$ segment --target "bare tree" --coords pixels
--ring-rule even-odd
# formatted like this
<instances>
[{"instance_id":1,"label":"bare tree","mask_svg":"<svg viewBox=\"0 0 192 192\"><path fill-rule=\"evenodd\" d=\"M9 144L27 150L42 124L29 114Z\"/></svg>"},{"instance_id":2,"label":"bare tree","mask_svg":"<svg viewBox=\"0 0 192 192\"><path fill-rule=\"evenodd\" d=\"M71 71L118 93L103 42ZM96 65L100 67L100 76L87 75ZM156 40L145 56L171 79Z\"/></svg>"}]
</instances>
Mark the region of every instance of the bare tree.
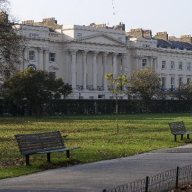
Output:
<instances>
[{"instance_id":1,"label":"bare tree","mask_svg":"<svg viewBox=\"0 0 192 192\"><path fill-rule=\"evenodd\" d=\"M9 20L8 16L9 10L9 4L8 0L0 0L0 70L1 76L9 77L10 73L14 73L19 69L18 67L22 60L23 51L24 45L24 39L19 33L16 27L14 22Z\"/></svg>"}]
</instances>

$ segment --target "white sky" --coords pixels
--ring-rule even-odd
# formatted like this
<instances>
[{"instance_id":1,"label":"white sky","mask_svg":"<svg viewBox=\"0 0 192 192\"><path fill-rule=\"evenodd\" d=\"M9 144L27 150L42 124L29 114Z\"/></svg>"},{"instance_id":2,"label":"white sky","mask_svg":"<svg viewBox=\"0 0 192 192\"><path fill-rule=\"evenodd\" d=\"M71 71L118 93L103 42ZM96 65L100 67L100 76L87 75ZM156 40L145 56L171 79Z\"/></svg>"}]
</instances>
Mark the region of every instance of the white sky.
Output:
<instances>
[{"instance_id":1,"label":"white sky","mask_svg":"<svg viewBox=\"0 0 192 192\"><path fill-rule=\"evenodd\" d=\"M88 25L95 22L97 24L105 23L110 26L123 22L126 26L126 31L135 28L151 29L154 36L158 32L167 31L170 36L175 35L173 36L179 37L182 35L192 34L192 0L9 0L11 3L11 9L12 13L19 21L28 20L42 21L43 18L55 17L59 24L65 24ZM115 12L115 15L112 13Z\"/></svg>"}]
</instances>

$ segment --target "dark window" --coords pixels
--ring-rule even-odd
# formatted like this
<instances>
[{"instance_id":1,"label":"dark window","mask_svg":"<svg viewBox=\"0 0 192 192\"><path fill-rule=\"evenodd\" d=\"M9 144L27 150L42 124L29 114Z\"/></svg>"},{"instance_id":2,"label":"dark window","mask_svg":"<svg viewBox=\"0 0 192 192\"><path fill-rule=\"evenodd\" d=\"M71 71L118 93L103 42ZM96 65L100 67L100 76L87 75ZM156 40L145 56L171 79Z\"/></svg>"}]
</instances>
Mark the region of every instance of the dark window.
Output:
<instances>
[{"instance_id":1,"label":"dark window","mask_svg":"<svg viewBox=\"0 0 192 192\"><path fill-rule=\"evenodd\" d=\"M56 54L54 53L49 53L49 61L51 62L55 62Z\"/></svg>"},{"instance_id":2,"label":"dark window","mask_svg":"<svg viewBox=\"0 0 192 192\"><path fill-rule=\"evenodd\" d=\"M54 72L49 72L50 78L52 79L56 79L56 73Z\"/></svg>"}]
</instances>

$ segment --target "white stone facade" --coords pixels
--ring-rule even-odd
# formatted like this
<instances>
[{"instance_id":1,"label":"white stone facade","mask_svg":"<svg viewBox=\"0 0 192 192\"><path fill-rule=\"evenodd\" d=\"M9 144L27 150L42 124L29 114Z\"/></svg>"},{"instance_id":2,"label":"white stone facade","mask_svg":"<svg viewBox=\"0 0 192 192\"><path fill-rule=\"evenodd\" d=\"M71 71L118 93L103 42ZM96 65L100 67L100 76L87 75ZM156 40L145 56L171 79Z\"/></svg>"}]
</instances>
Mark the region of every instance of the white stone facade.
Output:
<instances>
[{"instance_id":1,"label":"white stone facade","mask_svg":"<svg viewBox=\"0 0 192 192\"><path fill-rule=\"evenodd\" d=\"M162 47L159 40L154 38L136 37L127 37L125 30L107 28L106 26L98 27L72 25L70 26L59 26L58 30L56 25L53 30L49 27L43 26L36 26L32 21L22 24L16 25L20 33L28 38L26 49L24 51L24 59L20 70L23 70L30 66L39 69L48 71L57 78L62 78L65 83L69 83L73 89L73 93L67 98L74 99L107 99L112 98L112 94L108 91L107 82L105 78L105 74L112 73L116 76L123 74L131 75L134 72L148 66L152 67L156 72L161 73L163 88L168 89L173 88L177 88L181 81L184 83L189 82L192 77L192 50L174 48L172 47ZM56 22L52 18L51 21Z\"/></svg>"}]
</instances>

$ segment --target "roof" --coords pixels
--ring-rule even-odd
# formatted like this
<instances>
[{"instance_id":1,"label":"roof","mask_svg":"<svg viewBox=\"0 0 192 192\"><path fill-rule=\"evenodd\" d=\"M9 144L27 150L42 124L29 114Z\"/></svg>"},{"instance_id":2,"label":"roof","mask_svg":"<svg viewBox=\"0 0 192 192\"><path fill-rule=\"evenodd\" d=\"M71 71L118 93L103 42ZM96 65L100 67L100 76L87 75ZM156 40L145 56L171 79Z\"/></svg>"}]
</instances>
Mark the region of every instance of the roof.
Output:
<instances>
[{"instance_id":1,"label":"roof","mask_svg":"<svg viewBox=\"0 0 192 192\"><path fill-rule=\"evenodd\" d=\"M167 41L160 39L156 39L157 41L157 47L166 48L176 49L185 50L183 49L190 50L191 52L192 48L192 44L185 42L175 41L167 40Z\"/></svg>"}]
</instances>

